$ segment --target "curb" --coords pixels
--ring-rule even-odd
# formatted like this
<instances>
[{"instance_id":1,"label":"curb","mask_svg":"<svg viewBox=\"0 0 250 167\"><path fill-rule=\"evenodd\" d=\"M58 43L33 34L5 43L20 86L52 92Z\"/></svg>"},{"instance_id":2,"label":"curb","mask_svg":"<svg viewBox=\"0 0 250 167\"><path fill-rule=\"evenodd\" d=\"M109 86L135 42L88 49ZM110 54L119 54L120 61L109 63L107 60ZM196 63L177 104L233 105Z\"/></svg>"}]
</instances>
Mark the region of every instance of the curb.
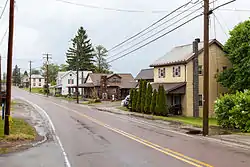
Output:
<instances>
[{"instance_id":1,"label":"curb","mask_svg":"<svg viewBox=\"0 0 250 167\"><path fill-rule=\"evenodd\" d=\"M205 141L215 142L221 144L223 144L227 146L241 148L241 149L250 150L250 144L244 143L246 142L241 142L236 140L230 139L220 139L209 136L206 137L193 135L189 135L179 131L176 131L177 133L181 135L181 134L187 136L198 139ZM144 115L134 114L130 112L124 113L126 112L120 111L112 111L106 108L91 107L91 108L96 109L100 111L112 113L121 115L125 115L137 117L143 118L151 120L157 120L159 119L155 119L150 116L148 117ZM170 121L165 121L168 122L172 122ZM117 110L119 109L114 109ZM165 123L160 123L163 124ZM166 124L165 125L166 127Z\"/></svg>"}]
</instances>

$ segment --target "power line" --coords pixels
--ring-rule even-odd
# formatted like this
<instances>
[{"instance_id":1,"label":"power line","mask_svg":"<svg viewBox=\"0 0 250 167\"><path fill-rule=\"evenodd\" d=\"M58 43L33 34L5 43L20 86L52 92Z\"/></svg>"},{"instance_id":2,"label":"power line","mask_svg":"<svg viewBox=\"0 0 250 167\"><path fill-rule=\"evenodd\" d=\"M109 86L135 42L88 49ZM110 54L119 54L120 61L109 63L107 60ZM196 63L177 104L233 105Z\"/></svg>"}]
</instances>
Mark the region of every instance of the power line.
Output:
<instances>
[{"instance_id":1,"label":"power line","mask_svg":"<svg viewBox=\"0 0 250 167\"><path fill-rule=\"evenodd\" d=\"M5 10L7 6L9 0L6 0L5 4L0 16L0 20L1 20Z\"/></svg>"},{"instance_id":2,"label":"power line","mask_svg":"<svg viewBox=\"0 0 250 167\"><path fill-rule=\"evenodd\" d=\"M2 38L1 37L0 46L1 46L5 37L7 34L9 27L7 27L7 28Z\"/></svg>"},{"instance_id":3,"label":"power line","mask_svg":"<svg viewBox=\"0 0 250 167\"><path fill-rule=\"evenodd\" d=\"M154 42L159 39L172 32L188 23L197 18L203 15L204 14L199 14L183 23L167 32L148 42L146 44L142 45L135 49L127 53L122 55L123 56L119 56L119 57L112 60L107 63L109 63L113 62L130 54L148 45L148 44L152 44L150 43Z\"/></svg>"},{"instance_id":4,"label":"power line","mask_svg":"<svg viewBox=\"0 0 250 167\"><path fill-rule=\"evenodd\" d=\"M130 49L136 46L149 39L153 37L167 29L172 26L186 18L192 15L193 13L194 12L190 13L186 15L180 19L174 22L166 27L165 27L162 29L153 34L146 38L127 48L123 50L122 51L117 53L117 54L113 55L107 59L111 59L109 58L114 57L120 54L125 52ZM197 11L201 9L202 7L199 8L194 11Z\"/></svg>"},{"instance_id":5,"label":"power line","mask_svg":"<svg viewBox=\"0 0 250 167\"><path fill-rule=\"evenodd\" d=\"M194 5L178 14L165 21L162 23L151 29L148 29L152 27L153 26L150 26L138 33L137 38L135 35L129 38L123 42L115 46L118 46L112 50L115 50L123 45L124 43L129 44L134 41L140 38L156 29L169 22L181 15L193 8L198 5L202 3L202 2L199 3ZM158 23L164 19L162 19L161 19L156 22ZM195 11L191 10L193 11L191 12L195 12L198 10L193 10ZM112 57L114 56L109 57L108 59ZM144 33L142 32L147 31ZM164 16L165 17L164 20L166 17Z\"/></svg>"},{"instance_id":6,"label":"power line","mask_svg":"<svg viewBox=\"0 0 250 167\"><path fill-rule=\"evenodd\" d=\"M180 9L184 7L185 7L192 2L192 0L188 2L183 5L182 5L171 12L158 20L142 30L134 35L128 38L122 42L114 46L110 49L107 51L109 52L122 45L128 41L136 37L146 31L150 28L152 27L166 18ZM195 2L196 4L199 0Z\"/></svg>"},{"instance_id":7,"label":"power line","mask_svg":"<svg viewBox=\"0 0 250 167\"><path fill-rule=\"evenodd\" d=\"M223 27L221 23L214 13L213 12L214 17L220 26L222 30L228 39L228 35Z\"/></svg>"},{"instance_id":8,"label":"power line","mask_svg":"<svg viewBox=\"0 0 250 167\"><path fill-rule=\"evenodd\" d=\"M221 11L226 11L239 12L250 12L250 10L248 9L232 9L226 8L224 9L218 9Z\"/></svg>"}]
</instances>

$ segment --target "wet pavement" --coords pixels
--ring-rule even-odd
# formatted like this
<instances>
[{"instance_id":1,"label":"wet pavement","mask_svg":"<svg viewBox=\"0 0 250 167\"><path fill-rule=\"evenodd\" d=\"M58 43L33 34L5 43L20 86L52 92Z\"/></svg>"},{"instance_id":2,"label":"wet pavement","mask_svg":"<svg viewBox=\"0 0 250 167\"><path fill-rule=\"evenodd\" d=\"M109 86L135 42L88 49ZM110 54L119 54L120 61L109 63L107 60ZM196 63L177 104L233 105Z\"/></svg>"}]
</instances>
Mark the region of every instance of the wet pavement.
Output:
<instances>
[{"instance_id":1,"label":"wet pavement","mask_svg":"<svg viewBox=\"0 0 250 167\"><path fill-rule=\"evenodd\" d=\"M38 110L45 111L51 119L55 130L54 138L58 138L60 140L54 140L43 144L37 147L25 151L0 158L0 166L8 167L17 166L35 167L38 166L55 167L60 166L85 167L101 167L105 166L112 167L121 166L142 167L159 167L164 166L182 167L195 166L200 167L204 166L233 167L249 167L250 161L250 151L248 150L201 139L194 136L171 131L170 129L157 126L151 121L132 117L128 115L120 115L99 111L83 105L78 105L49 97L49 98L32 94L15 88L13 91L13 96L24 98L33 103ZM68 159L70 163L65 163Z\"/></svg>"}]
</instances>

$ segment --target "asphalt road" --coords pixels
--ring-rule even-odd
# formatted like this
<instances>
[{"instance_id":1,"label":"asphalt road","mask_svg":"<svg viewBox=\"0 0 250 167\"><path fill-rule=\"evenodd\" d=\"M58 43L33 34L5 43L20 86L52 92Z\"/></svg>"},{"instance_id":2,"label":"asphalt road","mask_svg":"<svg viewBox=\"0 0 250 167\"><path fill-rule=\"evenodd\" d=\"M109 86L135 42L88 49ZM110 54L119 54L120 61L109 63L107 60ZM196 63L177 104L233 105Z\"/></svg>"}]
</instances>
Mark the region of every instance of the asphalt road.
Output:
<instances>
[{"instance_id":1,"label":"asphalt road","mask_svg":"<svg viewBox=\"0 0 250 167\"><path fill-rule=\"evenodd\" d=\"M202 167L204 166L209 167L213 166L220 167L250 167L250 151L232 147L194 137L187 135L183 135L176 133L154 126L152 122L123 115L117 115L99 111L92 109L87 106L70 103L50 97L49 98L37 95L31 94L20 89L14 88L13 93L13 97L20 97L29 101L39 109L45 111L51 119L55 129L55 141L57 141L57 145L60 149L61 156L57 156L52 152L45 155L51 157L56 156L52 166L57 167L54 162L58 162L58 167L64 163L66 167L128 167L186 167L191 166ZM32 158L36 158L37 155L32 155ZM44 156L41 151L41 154L37 156ZM42 165L46 167L51 165Z\"/></svg>"}]
</instances>

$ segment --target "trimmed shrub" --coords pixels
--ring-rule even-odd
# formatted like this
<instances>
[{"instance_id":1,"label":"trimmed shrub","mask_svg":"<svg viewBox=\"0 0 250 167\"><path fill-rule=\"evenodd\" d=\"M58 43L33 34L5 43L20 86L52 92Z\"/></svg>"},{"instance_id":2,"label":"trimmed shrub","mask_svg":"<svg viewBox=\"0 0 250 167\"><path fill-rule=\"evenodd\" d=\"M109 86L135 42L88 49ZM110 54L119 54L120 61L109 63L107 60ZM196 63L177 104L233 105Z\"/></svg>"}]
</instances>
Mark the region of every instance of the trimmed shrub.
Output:
<instances>
[{"instance_id":1,"label":"trimmed shrub","mask_svg":"<svg viewBox=\"0 0 250 167\"><path fill-rule=\"evenodd\" d=\"M151 113L150 110L151 112L150 107L150 106L152 98L152 87L150 83L149 83L147 87L146 98L145 102L144 111L146 113Z\"/></svg>"},{"instance_id":2,"label":"trimmed shrub","mask_svg":"<svg viewBox=\"0 0 250 167\"><path fill-rule=\"evenodd\" d=\"M226 128L233 128L241 130L243 132L250 132L250 93L247 89L247 91L241 92L236 92L236 94L227 94L223 96L216 100L215 105L215 112L218 123L221 127Z\"/></svg>"},{"instance_id":3,"label":"trimmed shrub","mask_svg":"<svg viewBox=\"0 0 250 167\"><path fill-rule=\"evenodd\" d=\"M142 81L142 85L141 100L141 112L144 113L144 109L146 97L147 86L147 82L146 81Z\"/></svg>"},{"instance_id":4,"label":"trimmed shrub","mask_svg":"<svg viewBox=\"0 0 250 167\"><path fill-rule=\"evenodd\" d=\"M141 110L141 100L142 88L143 86L142 85L143 83L141 79L139 86L139 89L137 95L136 111L136 112L140 112Z\"/></svg>"},{"instance_id":5,"label":"trimmed shrub","mask_svg":"<svg viewBox=\"0 0 250 167\"><path fill-rule=\"evenodd\" d=\"M167 116L168 112L167 110L166 97L165 91L163 86L161 85L160 84L158 91L158 93L156 105L156 115L158 115Z\"/></svg>"},{"instance_id":6,"label":"trimmed shrub","mask_svg":"<svg viewBox=\"0 0 250 167\"><path fill-rule=\"evenodd\" d=\"M127 106L131 109L129 110L132 110L132 106L134 93L134 89L131 89L130 92L130 96L129 100L130 98L129 102L129 106Z\"/></svg>"},{"instance_id":7,"label":"trimmed shrub","mask_svg":"<svg viewBox=\"0 0 250 167\"><path fill-rule=\"evenodd\" d=\"M132 102L132 111L135 112L136 110L137 101L138 93L138 92L135 88Z\"/></svg>"},{"instance_id":8,"label":"trimmed shrub","mask_svg":"<svg viewBox=\"0 0 250 167\"><path fill-rule=\"evenodd\" d=\"M155 90L154 89L153 94L150 106L150 113L155 114L157 113L155 111L156 107L156 103L157 95L157 91Z\"/></svg>"}]
</instances>

